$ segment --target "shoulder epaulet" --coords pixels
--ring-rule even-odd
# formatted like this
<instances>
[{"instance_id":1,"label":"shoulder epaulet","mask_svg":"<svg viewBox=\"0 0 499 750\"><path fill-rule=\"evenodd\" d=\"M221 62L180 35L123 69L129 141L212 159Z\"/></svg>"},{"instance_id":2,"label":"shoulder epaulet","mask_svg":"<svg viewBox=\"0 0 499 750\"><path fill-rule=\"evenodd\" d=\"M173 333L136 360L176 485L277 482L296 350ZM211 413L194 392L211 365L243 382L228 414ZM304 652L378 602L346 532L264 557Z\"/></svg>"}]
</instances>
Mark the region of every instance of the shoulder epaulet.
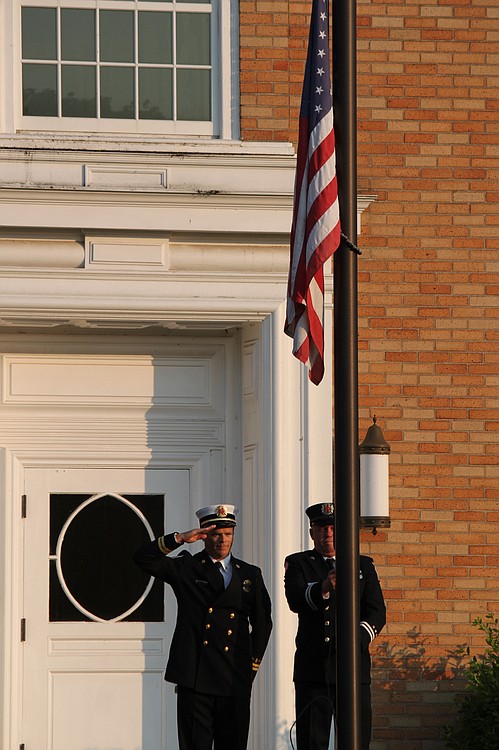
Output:
<instances>
[{"instance_id":1,"label":"shoulder epaulet","mask_svg":"<svg viewBox=\"0 0 499 750\"><path fill-rule=\"evenodd\" d=\"M374 562L373 558L367 555L361 554L363 555L360 555L361 560L364 560L372 563Z\"/></svg>"},{"instance_id":2,"label":"shoulder epaulet","mask_svg":"<svg viewBox=\"0 0 499 750\"><path fill-rule=\"evenodd\" d=\"M232 561L233 565L237 568L245 568L250 570L256 573L261 572L260 568L257 566L240 559L236 558L232 555Z\"/></svg>"}]
</instances>

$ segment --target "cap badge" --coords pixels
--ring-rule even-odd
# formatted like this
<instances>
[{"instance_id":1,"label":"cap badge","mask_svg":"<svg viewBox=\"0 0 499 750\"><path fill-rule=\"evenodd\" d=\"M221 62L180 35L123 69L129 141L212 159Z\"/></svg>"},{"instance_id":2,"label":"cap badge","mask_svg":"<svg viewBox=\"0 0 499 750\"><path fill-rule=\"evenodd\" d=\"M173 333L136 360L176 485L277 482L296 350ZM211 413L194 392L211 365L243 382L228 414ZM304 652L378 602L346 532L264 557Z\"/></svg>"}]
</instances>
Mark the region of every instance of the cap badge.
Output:
<instances>
[{"instance_id":1,"label":"cap badge","mask_svg":"<svg viewBox=\"0 0 499 750\"><path fill-rule=\"evenodd\" d=\"M323 503L321 506L321 511L323 515L333 515L334 509L333 510L333 505L330 503Z\"/></svg>"},{"instance_id":2,"label":"cap badge","mask_svg":"<svg viewBox=\"0 0 499 750\"><path fill-rule=\"evenodd\" d=\"M223 505L219 505L216 509L216 516L220 518L226 518L228 514L228 510L227 506Z\"/></svg>"}]
</instances>

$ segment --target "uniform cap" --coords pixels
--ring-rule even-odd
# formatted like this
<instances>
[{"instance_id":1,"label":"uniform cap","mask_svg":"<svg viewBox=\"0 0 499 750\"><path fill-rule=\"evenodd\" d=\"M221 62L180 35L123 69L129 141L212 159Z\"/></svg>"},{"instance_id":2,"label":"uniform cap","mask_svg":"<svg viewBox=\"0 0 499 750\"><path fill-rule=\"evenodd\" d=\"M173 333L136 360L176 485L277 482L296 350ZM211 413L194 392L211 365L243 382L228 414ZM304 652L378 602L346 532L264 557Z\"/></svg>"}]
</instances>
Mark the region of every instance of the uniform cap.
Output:
<instances>
[{"instance_id":1,"label":"uniform cap","mask_svg":"<svg viewBox=\"0 0 499 750\"><path fill-rule=\"evenodd\" d=\"M325 502L327 503L318 503L308 507L305 511L310 520L310 525L333 525L335 520L334 515L334 505L331 503Z\"/></svg>"},{"instance_id":2,"label":"uniform cap","mask_svg":"<svg viewBox=\"0 0 499 750\"><path fill-rule=\"evenodd\" d=\"M225 527L232 527L236 526L235 516L239 510L233 505L225 504L220 504L218 505L212 505L204 507L195 512L197 517L198 517L201 529L206 526L214 525L218 528Z\"/></svg>"}]
</instances>

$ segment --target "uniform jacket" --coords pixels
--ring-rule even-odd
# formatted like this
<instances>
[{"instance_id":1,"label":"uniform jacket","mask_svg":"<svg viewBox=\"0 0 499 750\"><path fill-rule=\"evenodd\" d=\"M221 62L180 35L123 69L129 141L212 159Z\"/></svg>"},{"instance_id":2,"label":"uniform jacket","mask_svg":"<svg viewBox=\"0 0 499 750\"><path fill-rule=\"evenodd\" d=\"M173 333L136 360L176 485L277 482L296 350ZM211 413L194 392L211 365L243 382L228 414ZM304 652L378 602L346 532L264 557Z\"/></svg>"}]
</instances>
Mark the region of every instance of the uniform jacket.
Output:
<instances>
[{"instance_id":1,"label":"uniform jacket","mask_svg":"<svg viewBox=\"0 0 499 750\"><path fill-rule=\"evenodd\" d=\"M313 549L288 556L285 562L285 593L290 609L298 615L298 624L293 678L295 682L302 682L322 684L326 682L336 683L335 610L335 596L332 592L329 599L322 598L321 583L327 577L328 569L323 557ZM361 554L359 568L360 617L361 621L361 682L370 684L370 665L369 644L385 625L386 619L386 610L380 584L372 559Z\"/></svg>"},{"instance_id":2,"label":"uniform jacket","mask_svg":"<svg viewBox=\"0 0 499 750\"><path fill-rule=\"evenodd\" d=\"M204 550L194 555L184 550L176 556L166 555L179 547L172 533L145 545L134 554L135 561L143 570L170 585L176 596L178 608L176 625L172 640L165 676L165 680L200 692L223 696L242 695L251 691L251 686L266 648L272 627L271 614L271 603L259 568L232 557L232 579L225 590L221 576L208 554Z\"/></svg>"}]
</instances>

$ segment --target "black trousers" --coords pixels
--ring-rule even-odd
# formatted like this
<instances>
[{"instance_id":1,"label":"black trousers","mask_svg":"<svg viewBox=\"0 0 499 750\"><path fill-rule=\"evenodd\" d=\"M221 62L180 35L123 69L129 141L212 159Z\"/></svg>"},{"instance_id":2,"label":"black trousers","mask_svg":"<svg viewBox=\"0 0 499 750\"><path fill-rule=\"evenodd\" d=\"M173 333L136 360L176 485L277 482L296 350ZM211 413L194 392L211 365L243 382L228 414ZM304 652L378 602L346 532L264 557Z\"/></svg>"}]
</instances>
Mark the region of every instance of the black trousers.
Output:
<instances>
[{"instance_id":1,"label":"black trousers","mask_svg":"<svg viewBox=\"0 0 499 750\"><path fill-rule=\"evenodd\" d=\"M200 693L190 689L177 686L177 715L179 750L246 750L249 730L250 716L250 694L239 697L232 697L216 696Z\"/></svg>"},{"instance_id":2,"label":"black trousers","mask_svg":"<svg viewBox=\"0 0 499 750\"><path fill-rule=\"evenodd\" d=\"M332 719L335 713L336 699L336 685L300 683L295 683L296 733L296 750L328 750ZM369 750L371 735L372 723L371 692L369 684L361 684L361 750Z\"/></svg>"}]
</instances>

